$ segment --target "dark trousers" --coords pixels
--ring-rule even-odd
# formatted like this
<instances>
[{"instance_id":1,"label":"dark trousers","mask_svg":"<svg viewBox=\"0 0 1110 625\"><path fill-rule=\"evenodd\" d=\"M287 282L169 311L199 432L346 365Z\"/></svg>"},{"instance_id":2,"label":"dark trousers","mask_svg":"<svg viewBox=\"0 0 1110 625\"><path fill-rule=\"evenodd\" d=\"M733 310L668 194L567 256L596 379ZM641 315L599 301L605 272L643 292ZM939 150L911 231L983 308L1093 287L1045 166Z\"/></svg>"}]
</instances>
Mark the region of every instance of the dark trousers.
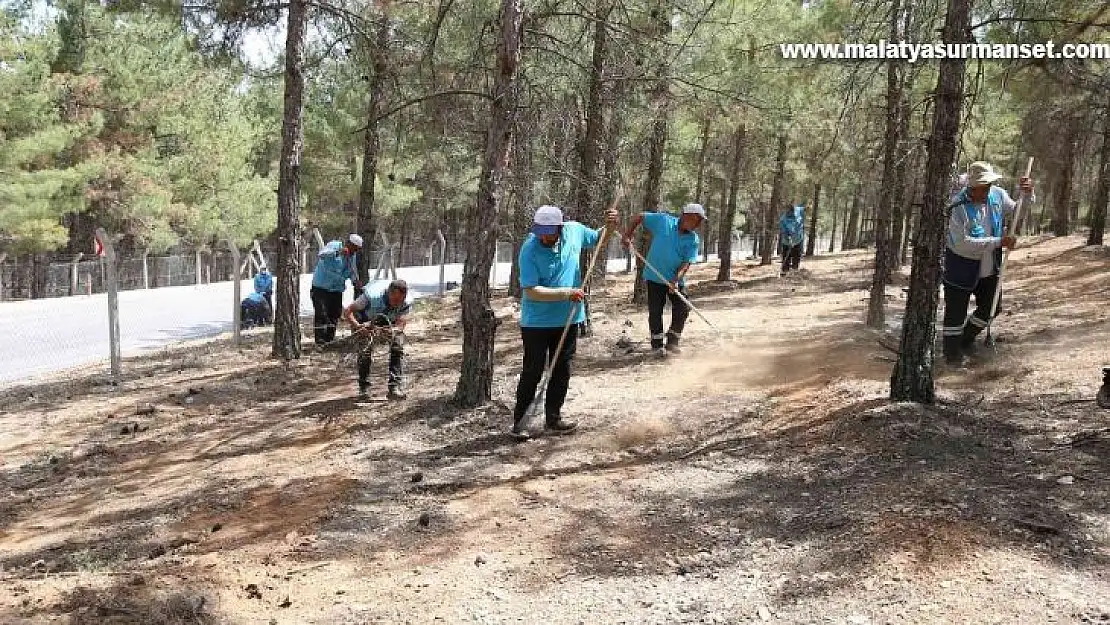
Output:
<instances>
[{"instance_id":1,"label":"dark trousers","mask_svg":"<svg viewBox=\"0 0 1110 625\"><path fill-rule=\"evenodd\" d=\"M681 335L690 312L688 307L675 293L671 293L668 286L651 281L646 282L648 301L648 319L652 348L658 348L663 346L665 337L671 344L677 344ZM669 330L664 335L663 326L663 311L668 298L671 304L671 322ZM678 287L685 296L685 287Z\"/></svg>"},{"instance_id":2,"label":"dark trousers","mask_svg":"<svg viewBox=\"0 0 1110 625\"><path fill-rule=\"evenodd\" d=\"M944 292L945 304L942 333L946 352L950 352L959 347L966 347L972 344L977 335L988 325L994 296L998 281L997 275L986 278L981 278L971 292L948 284L944 284ZM975 298L976 308L969 318L967 314L972 294Z\"/></svg>"},{"instance_id":3,"label":"dark trousers","mask_svg":"<svg viewBox=\"0 0 1110 625\"><path fill-rule=\"evenodd\" d=\"M338 321L342 314L343 308L342 303L343 293L324 290L313 286L310 291L310 295L314 311L314 338L317 345L325 344L334 340Z\"/></svg>"},{"instance_id":4,"label":"dark trousers","mask_svg":"<svg viewBox=\"0 0 1110 625\"><path fill-rule=\"evenodd\" d=\"M241 311L240 328L247 329L263 326L272 323L272 310L266 302L257 303L247 299L241 303Z\"/></svg>"},{"instance_id":5,"label":"dark trousers","mask_svg":"<svg viewBox=\"0 0 1110 625\"><path fill-rule=\"evenodd\" d=\"M399 389L403 382L405 356L404 351L404 335L398 332L390 343L388 374L388 389L393 390ZM372 361L371 350L367 349L358 356L358 382L361 389L366 389L369 385L369 374ZM381 327L389 324L375 321L373 325Z\"/></svg>"},{"instance_id":6,"label":"dark trousers","mask_svg":"<svg viewBox=\"0 0 1110 625\"><path fill-rule=\"evenodd\" d=\"M782 273L791 269L798 270L802 253L802 243L792 246L783 246L782 255Z\"/></svg>"},{"instance_id":7,"label":"dark trousers","mask_svg":"<svg viewBox=\"0 0 1110 625\"><path fill-rule=\"evenodd\" d=\"M536 391L550 358L554 357L563 328L521 328L524 353L523 367L517 389L514 413L514 424L519 423L535 398ZM556 423L560 417L560 412L568 391L572 360L575 354L579 327L575 324L570 326L547 386L545 401L545 412L547 423Z\"/></svg>"}]
</instances>

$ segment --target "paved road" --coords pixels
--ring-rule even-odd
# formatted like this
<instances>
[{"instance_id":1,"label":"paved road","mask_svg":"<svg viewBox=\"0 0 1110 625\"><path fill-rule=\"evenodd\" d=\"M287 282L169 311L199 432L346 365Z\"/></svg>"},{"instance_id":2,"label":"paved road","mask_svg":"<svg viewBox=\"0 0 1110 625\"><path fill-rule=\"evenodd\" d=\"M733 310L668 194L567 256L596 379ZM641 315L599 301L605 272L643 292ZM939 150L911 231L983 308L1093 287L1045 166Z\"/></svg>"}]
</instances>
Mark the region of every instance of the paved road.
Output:
<instances>
[{"instance_id":1,"label":"paved road","mask_svg":"<svg viewBox=\"0 0 1110 625\"><path fill-rule=\"evenodd\" d=\"M104 368L108 352L107 295L94 295L0 303L0 386L54 372L85 366ZM212 336L232 331L233 299L233 282L222 282L203 285L127 291L119 293L121 348L125 357L185 340ZM398 268L398 277L408 281L414 298L435 294L438 288L439 266ZM310 295L311 276L301 278L301 315L312 315ZM445 278L448 282L461 280L462 264L445 266ZM502 262L497 268L498 284L507 283L511 266ZM253 288L251 281L245 280L241 283L243 297ZM349 303L353 293L349 287L344 302Z\"/></svg>"},{"instance_id":2,"label":"paved road","mask_svg":"<svg viewBox=\"0 0 1110 625\"><path fill-rule=\"evenodd\" d=\"M0 303L0 387L46 374L82 367L98 370L106 369L108 345L107 299L105 294ZM119 296L122 353L127 356L186 340L215 336L232 330L233 286L230 281L203 285L124 291ZM438 288L439 266L398 268L398 277L407 280L414 297L434 295ZM311 276L301 278L301 315L312 315L309 293ZM445 279L449 282L461 282L462 264L445 266ZM495 270L498 285L507 285L511 264L499 263ZM624 260L610 261L610 271L624 269ZM241 285L243 297L254 287L245 279ZM353 291L348 288L344 303L349 303Z\"/></svg>"}]
</instances>

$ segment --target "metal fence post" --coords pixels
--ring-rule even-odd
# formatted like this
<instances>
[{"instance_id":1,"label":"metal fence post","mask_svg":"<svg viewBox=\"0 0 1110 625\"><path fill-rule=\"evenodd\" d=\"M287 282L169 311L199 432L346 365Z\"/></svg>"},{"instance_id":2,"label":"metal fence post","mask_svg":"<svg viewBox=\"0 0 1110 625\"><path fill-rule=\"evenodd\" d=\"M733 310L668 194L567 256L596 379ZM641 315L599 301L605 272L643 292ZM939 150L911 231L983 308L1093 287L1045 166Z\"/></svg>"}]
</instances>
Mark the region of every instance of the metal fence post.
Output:
<instances>
[{"instance_id":1,"label":"metal fence post","mask_svg":"<svg viewBox=\"0 0 1110 625\"><path fill-rule=\"evenodd\" d=\"M379 256L378 261L373 279L374 281L379 280L384 270L388 279L388 267L387 263L390 252L390 248L388 239L382 230L378 232L378 233L383 245L382 251Z\"/></svg>"},{"instance_id":2,"label":"metal fence post","mask_svg":"<svg viewBox=\"0 0 1110 625\"><path fill-rule=\"evenodd\" d=\"M269 266L268 265L259 242L256 238L253 242L253 246L251 251L252 255L256 254L258 259L259 269Z\"/></svg>"},{"instance_id":3,"label":"metal fence post","mask_svg":"<svg viewBox=\"0 0 1110 625\"><path fill-rule=\"evenodd\" d=\"M445 268L446 242L441 230L437 230L436 234L440 252L439 260L440 267L438 289L438 295L442 297L445 292Z\"/></svg>"},{"instance_id":4,"label":"metal fence post","mask_svg":"<svg viewBox=\"0 0 1110 625\"><path fill-rule=\"evenodd\" d=\"M498 260L500 245L500 241L495 241L495 245L494 256L490 272L490 288L496 288L497 284L498 264Z\"/></svg>"},{"instance_id":5,"label":"metal fence post","mask_svg":"<svg viewBox=\"0 0 1110 625\"><path fill-rule=\"evenodd\" d=\"M0 253L0 301L4 301L4 286L3 265L8 255L5 251L5 253Z\"/></svg>"},{"instance_id":6,"label":"metal fence post","mask_svg":"<svg viewBox=\"0 0 1110 625\"><path fill-rule=\"evenodd\" d=\"M150 251L149 249L144 249L142 255L142 273L144 289L150 289L149 278L149 268L148 263Z\"/></svg>"},{"instance_id":7,"label":"metal fence post","mask_svg":"<svg viewBox=\"0 0 1110 625\"><path fill-rule=\"evenodd\" d=\"M109 321L109 333L111 372L114 380L118 380L121 370L120 336L119 319L117 272L117 260L113 242L103 228L98 228L95 233L102 247L105 261L105 271Z\"/></svg>"},{"instance_id":8,"label":"metal fence post","mask_svg":"<svg viewBox=\"0 0 1110 625\"><path fill-rule=\"evenodd\" d=\"M241 335L241 274L234 276L232 281L233 287L233 341L236 346L240 345ZM234 241L228 236L226 241L232 257L232 263L233 267L239 267L240 257L240 251Z\"/></svg>"},{"instance_id":9,"label":"metal fence post","mask_svg":"<svg viewBox=\"0 0 1110 625\"><path fill-rule=\"evenodd\" d=\"M70 296L76 296L79 289L79 284L78 265L84 256L84 252L78 252L77 254L71 262L70 289Z\"/></svg>"}]
</instances>

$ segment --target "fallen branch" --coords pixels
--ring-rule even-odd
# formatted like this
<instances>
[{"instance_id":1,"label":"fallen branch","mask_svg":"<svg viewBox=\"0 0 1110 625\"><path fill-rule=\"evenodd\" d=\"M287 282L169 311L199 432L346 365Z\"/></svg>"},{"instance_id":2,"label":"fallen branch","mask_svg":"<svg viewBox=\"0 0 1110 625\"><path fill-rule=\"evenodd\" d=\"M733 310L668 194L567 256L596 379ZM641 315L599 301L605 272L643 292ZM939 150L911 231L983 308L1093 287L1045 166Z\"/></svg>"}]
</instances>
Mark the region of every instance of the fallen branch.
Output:
<instances>
[{"instance_id":1,"label":"fallen branch","mask_svg":"<svg viewBox=\"0 0 1110 625\"><path fill-rule=\"evenodd\" d=\"M323 568L332 564L332 561L326 561L288 571L286 575L289 576L296 574L318 569Z\"/></svg>"},{"instance_id":2,"label":"fallen branch","mask_svg":"<svg viewBox=\"0 0 1110 625\"><path fill-rule=\"evenodd\" d=\"M1067 400L1059 403L1055 406L1058 407L1068 405L1087 403L1092 403L1096 401L1096 400L1092 398L1090 399L1079 399Z\"/></svg>"}]
</instances>

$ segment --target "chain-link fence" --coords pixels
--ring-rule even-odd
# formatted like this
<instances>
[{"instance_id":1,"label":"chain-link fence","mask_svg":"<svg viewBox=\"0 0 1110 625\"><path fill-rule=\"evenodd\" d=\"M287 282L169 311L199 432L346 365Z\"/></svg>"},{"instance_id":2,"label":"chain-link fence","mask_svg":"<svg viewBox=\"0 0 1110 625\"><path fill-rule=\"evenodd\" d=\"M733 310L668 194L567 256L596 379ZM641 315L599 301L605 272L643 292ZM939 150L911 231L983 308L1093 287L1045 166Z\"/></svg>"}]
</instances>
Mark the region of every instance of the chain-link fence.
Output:
<instances>
[{"instance_id":1,"label":"chain-link fence","mask_svg":"<svg viewBox=\"0 0 1110 625\"><path fill-rule=\"evenodd\" d=\"M252 279L261 267L275 262L276 250L259 242L236 253L229 248L185 251L167 255L120 254L115 260L118 331L110 331L108 286L113 273L109 259L80 255L47 266L0 259L0 276L5 303L0 304L0 349L6 356L0 360L0 385L39 374L90 365L106 359L111 351L110 336L124 355L235 330L241 300L253 291ZM465 245L439 237L430 245L407 240L403 250L399 240L383 234L364 248L369 260L371 280L406 279L415 297L433 296L456 289L462 283L463 259L451 254L451 247L465 250ZM309 292L321 242L329 240L309 230L303 247L300 314L311 317L312 305ZM514 249L512 241L499 241L489 282L495 288L509 285ZM632 271L635 267L617 238L611 238L606 252L608 272ZM747 236L733 239L733 261L752 258L753 240ZM38 292L47 296L30 300L30 281L36 270L44 284ZM708 261L716 262L716 249L709 249ZM819 242L819 254L827 250L827 239ZM345 303L354 298L350 287L345 292Z\"/></svg>"}]
</instances>

